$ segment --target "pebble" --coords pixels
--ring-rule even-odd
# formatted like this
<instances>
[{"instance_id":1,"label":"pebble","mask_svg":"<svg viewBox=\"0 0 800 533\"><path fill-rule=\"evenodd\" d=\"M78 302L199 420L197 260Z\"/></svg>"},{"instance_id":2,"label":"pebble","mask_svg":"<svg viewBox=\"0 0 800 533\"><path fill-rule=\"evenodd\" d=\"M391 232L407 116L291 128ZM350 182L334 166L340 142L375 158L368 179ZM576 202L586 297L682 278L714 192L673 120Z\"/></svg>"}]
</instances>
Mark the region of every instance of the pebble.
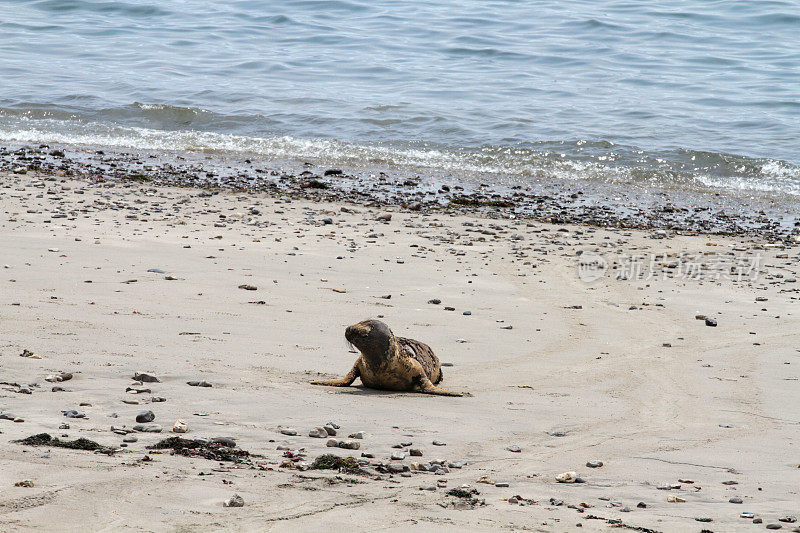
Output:
<instances>
[{"instance_id":1,"label":"pebble","mask_svg":"<svg viewBox=\"0 0 800 533\"><path fill-rule=\"evenodd\" d=\"M337 429L329 425L325 425L324 428L328 435L331 436L336 436L337 434Z\"/></svg>"},{"instance_id":2,"label":"pebble","mask_svg":"<svg viewBox=\"0 0 800 533\"><path fill-rule=\"evenodd\" d=\"M66 410L68 411L63 411L64 416L68 418L86 418L86 417L85 413L77 411L78 410Z\"/></svg>"},{"instance_id":3,"label":"pebble","mask_svg":"<svg viewBox=\"0 0 800 533\"><path fill-rule=\"evenodd\" d=\"M244 501L242 497L238 494L234 494L232 497L222 504L225 507L244 507Z\"/></svg>"},{"instance_id":4,"label":"pebble","mask_svg":"<svg viewBox=\"0 0 800 533\"><path fill-rule=\"evenodd\" d=\"M413 448L409 450L410 455L413 456L418 457L423 455L423 454L422 450Z\"/></svg>"},{"instance_id":5,"label":"pebble","mask_svg":"<svg viewBox=\"0 0 800 533\"><path fill-rule=\"evenodd\" d=\"M342 441L338 443L338 447L340 448L347 449L356 450L360 448L360 444L358 441L352 440L345 440L347 441Z\"/></svg>"},{"instance_id":6,"label":"pebble","mask_svg":"<svg viewBox=\"0 0 800 533\"><path fill-rule=\"evenodd\" d=\"M593 461L588 461L586 464L587 467L592 468L599 468L603 466L605 464L601 461L597 460L591 460Z\"/></svg>"},{"instance_id":7,"label":"pebble","mask_svg":"<svg viewBox=\"0 0 800 533\"><path fill-rule=\"evenodd\" d=\"M742 504L743 502L742 498L738 497L731 497L729 500L730 503L737 504Z\"/></svg>"},{"instance_id":8,"label":"pebble","mask_svg":"<svg viewBox=\"0 0 800 533\"><path fill-rule=\"evenodd\" d=\"M339 445L339 440L337 439L329 438L326 443L326 446L329 447L338 447Z\"/></svg>"},{"instance_id":9,"label":"pebble","mask_svg":"<svg viewBox=\"0 0 800 533\"><path fill-rule=\"evenodd\" d=\"M435 441L432 441L432 444L436 446L446 446L446 443L442 441L437 440L433 440Z\"/></svg>"},{"instance_id":10,"label":"pebble","mask_svg":"<svg viewBox=\"0 0 800 533\"><path fill-rule=\"evenodd\" d=\"M146 423L151 422L155 419L155 415L151 410L147 410L139 413L136 417L136 422L141 423Z\"/></svg>"},{"instance_id":11,"label":"pebble","mask_svg":"<svg viewBox=\"0 0 800 533\"><path fill-rule=\"evenodd\" d=\"M399 460L401 461L405 459L406 455L405 453L399 452L393 452L391 455L391 459L394 460Z\"/></svg>"},{"instance_id":12,"label":"pebble","mask_svg":"<svg viewBox=\"0 0 800 533\"><path fill-rule=\"evenodd\" d=\"M123 438L123 442L128 443L134 443L138 441L138 437L132 435L128 435Z\"/></svg>"},{"instance_id":13,"label":"pebble","mask_svg":"<svg viewBox=\"0 0 800 533\"><path fill-rule=\"evenodd\" d=\"M141 432L147 432L160 433L163 429L161 425L157 424L148 424L144 425L137 425L133 426L133 430Z\"/></svg>"},{"instance_id":14,"label":"pebble","mask_svg":"<svg viewBox=\"0 0 800 533\"><path fill-rule=\"evenodd\" d=\"M283 428L279 430L281 434L289 436L295 436L297 435L297 431L295 429L287 428Z\"/></svg>"},{"instance_id":15,"label":"pebble","mask_svg":"<svg viewBox=\"0 0 800 533\"><path fill-rule=\"evenodd\" d=\"M570 471L559 474L555 477L556 481L560 483L574 483L578 480L578 475L575 471Z\"/></svg>"},{"instance_id":16,"label":"pebble","mask_svg":"<svg viewBox=\"0 0 800 533\"><path fill-rule=\"evenodd\" d=\"M497 487L504 488L509 487L509 483L507 482L496 482L495 485Z\"/></svg>"},{"instance_id":17,"label":"pebble","mask_svg":"<svg viewBox=\"0 0 800 533\"><path fill-rule=\"evenodd\" d=\"M175 433L186 433L188 430L188 425L184 420L180 419L178 419L174 424L172 430Z\"/></svg>"},{"instance_id":18,"label":"pebble","mask_svg":"<svg viewBox=\"0 0 800 533\"><path fill-rule=\"evenodd\" d=\"M717 327L717 320L713 318L707 317L705 319L705 325L711 327Z\"/></svg>"},{"instance_id":19,"label":"pebble","mask_svg":"<svg viewBox=\"0 0 800 533\"><path fill-rule=\"evenodd\" d=\"M144 373L140 373L136 372L132 379L136 381L151 383L157 383L161 381L158 378L152 375Z\"/></svg>"},{"instance_id":20,"label":"pebble","mask_svg":"<svg viewBox=\"0 0 800 533\"><path fill-rule=\"evenodd\" d=\"M309 437L318 438L327 438L328 436L328 431L323 427L316 427L309 431Z\"/></svg>"},{"instance_id":21,"label":"pebble","mask_svg":"<svg viewBox=\"0 0 800 533\"><path fill-rule=\"evenodd\" d=\"M207 381L204 380L200 381L188 381L187 384L191 386L202 387L212 387L212 384Z\"/></svg>"},{"instance_id":22,"label":"pebble","mask_svg":"<svg viewBox=\"0 0 800 533\"><path fill-rule=\"evenodd\" d=\"M777 530L782 528L782 526L781 524L771 523L766 526L766 529L773 530Z\"/></svg>"},{"instance_id":23,"label":"pebble","mask_svg":"<svg viewBox=\"0 0 800 533\"><path fill-rule=\"evenodd\" d=\"M348 438L359 439L363 439L366 437L366 433L363 431L359 431L348 436Z\"/></svg>"},{"instance_id":24,"label":"pebble","mask_svg":"<svg viewBox=\"0 0 800 533\"><path fill-rule=\"evenodd\" d=\"M518 453L522 452L520 446L516 445L511 445L505 448L509 451L511 452Z\"/></svg>"}]
</instances>

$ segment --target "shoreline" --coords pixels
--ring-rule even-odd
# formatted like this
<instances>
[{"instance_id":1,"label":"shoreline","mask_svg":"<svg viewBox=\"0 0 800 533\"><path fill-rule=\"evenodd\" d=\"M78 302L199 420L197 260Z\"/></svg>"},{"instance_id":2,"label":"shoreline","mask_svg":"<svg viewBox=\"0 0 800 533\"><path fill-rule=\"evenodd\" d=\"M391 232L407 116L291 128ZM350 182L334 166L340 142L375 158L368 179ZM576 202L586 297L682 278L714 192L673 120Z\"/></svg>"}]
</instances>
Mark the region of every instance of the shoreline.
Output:
<instances>
[{"instance_id":1,"label":"shoreline","mask_svg":"<svg viewBox=\"0 0 800 533\"><path fill-rule=\"evenodd\" d=\"M478 179L457 179L437 172L421 175L411 169L391 168L333 168L320 164L252 159L242 154L233 155L186 152L141 151L137 153L92 147L39 145L0 148L0 171L42 172L55 177L120 182L132 181L155 186L176 186L255 193L261 192L319 201L345 201L359 205L394 206L410 211L436 212L460 215L473 214L498 219L519 219L558 224L577 224L633 230L658 230L658 234L713 234L761 238L769 242L800 243L800 218L797 214L800 199L770 196L665 189L644 184L575 181L553 178L531 180L514 185L505 179L493 187Z\"/></svg>"}]
</instances>

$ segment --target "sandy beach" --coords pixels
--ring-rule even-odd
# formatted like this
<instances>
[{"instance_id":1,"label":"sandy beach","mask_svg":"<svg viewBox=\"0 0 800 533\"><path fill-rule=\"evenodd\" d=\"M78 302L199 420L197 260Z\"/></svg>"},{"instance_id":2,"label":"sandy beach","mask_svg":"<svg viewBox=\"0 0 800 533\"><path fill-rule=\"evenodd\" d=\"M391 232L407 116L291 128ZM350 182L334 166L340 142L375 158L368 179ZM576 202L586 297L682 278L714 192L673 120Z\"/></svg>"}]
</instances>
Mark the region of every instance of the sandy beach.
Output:
<instances>
[{"instance_id":1,"label":"sandy beach","mask_svg":"<svg viewBox=\"0 0 800 533\"><path fill-rule=\"evenodd\" d=\"M3 250L0 307L0 531L95 531L431 531L606 531L615 527L640 531L756 531L774 523L795 532L800 511L798 283L798 247L751 237L680 235L665 230L637 231L527 221L288 198L280 194L220 192L28 174L0 174L0 244ZM445 365L443 387L469 395L457 398L369 390L311 386L309 381L344 376L357 357L344 340L344 327L370 317L383 319L396 334L427 342ZM250 454L246 461L218 461L147 448L173 435L189 439L227 437ZM102 453L13 442L42 432L65 441L84 438L106 447ZM307 467L326 452L362 461L360 475ZM335 438L359 442L358 450L331 447L308 432L330 422L339 427ZM161 433L133 431L138 413L152 410ZM575 471L581 483L558 483L556 476ZM189 426L185 435L171 432L179 418ZM159 382L133 381L136 372L155 376ZM222 506L237 493L244 507ZM72 379L51 381L64 372Z\"/></svg>"}]
</instances>

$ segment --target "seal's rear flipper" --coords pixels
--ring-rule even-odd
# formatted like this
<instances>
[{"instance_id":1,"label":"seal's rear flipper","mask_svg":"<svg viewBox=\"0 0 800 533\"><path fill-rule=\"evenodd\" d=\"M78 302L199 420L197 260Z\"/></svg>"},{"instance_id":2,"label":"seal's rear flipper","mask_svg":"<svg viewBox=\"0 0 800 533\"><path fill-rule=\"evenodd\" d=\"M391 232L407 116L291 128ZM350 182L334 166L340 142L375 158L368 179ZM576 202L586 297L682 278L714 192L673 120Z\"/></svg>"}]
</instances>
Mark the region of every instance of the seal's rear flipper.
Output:
<instances>
[{"instance_id":1,"label":"seal's rear flipper","mask_svg":"<svg viewBox=\"0 0 800 533\"><path fill-rule=\"evenodd\" d=\"M427 382L422 385L421 392L429 394L448 396L458 397L462 397L463 394L446 390L435 386L429 379Z\"/></svg>"}]
</instances>

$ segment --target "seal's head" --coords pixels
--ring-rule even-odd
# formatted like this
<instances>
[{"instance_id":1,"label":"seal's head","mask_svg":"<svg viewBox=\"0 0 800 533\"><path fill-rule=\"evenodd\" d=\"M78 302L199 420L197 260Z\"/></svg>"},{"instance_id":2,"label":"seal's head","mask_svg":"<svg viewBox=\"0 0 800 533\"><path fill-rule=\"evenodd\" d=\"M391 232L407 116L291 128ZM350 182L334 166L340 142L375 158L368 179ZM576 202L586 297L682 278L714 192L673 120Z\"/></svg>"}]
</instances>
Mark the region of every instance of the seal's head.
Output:
<instances>
[{"instance_id":1,"label":"seal's head","mask_svg":"<svg viewBox=\"0 0 800 533\"><path fill-rule=\"evenodd\" d=\"M347 341L354 345L361 353L370 358L379 359L385 359L390 352L390 348L394 337L388 326L384 323L378 320L366 320L350 326L346 328L345 335Z\"/></svg>"}]
</instances>

